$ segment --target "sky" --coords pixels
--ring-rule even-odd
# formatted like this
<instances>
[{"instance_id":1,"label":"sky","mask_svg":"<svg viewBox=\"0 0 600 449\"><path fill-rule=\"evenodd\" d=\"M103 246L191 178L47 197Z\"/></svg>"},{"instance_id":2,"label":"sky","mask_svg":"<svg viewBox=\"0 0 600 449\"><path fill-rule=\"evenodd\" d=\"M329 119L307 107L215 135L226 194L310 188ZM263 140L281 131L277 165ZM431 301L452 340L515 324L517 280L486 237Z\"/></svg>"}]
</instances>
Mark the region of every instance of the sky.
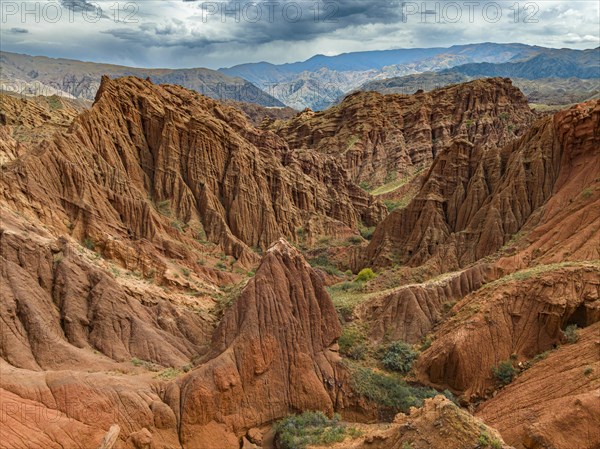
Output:
<instances>
[{"instance_id":1,"label":"sky","mask_svg":"<svg viewBox=\"0 0 600 449\"><path fill-rule=\"evenodd\" d=\"M485 42L516 42L550 47L586 49L600 46L600 4L597 0L569 1L456 1L344 0L232 0L218 1L170 0L110 1L67 0L13 1L1 0L0 48L5 51L142 67L206 67L215 69L243 63L266 61L277 64L305 60L316 54L334 55L344 52L422 47L447 47L452 45Z\"/></svg>"}]
</instances>

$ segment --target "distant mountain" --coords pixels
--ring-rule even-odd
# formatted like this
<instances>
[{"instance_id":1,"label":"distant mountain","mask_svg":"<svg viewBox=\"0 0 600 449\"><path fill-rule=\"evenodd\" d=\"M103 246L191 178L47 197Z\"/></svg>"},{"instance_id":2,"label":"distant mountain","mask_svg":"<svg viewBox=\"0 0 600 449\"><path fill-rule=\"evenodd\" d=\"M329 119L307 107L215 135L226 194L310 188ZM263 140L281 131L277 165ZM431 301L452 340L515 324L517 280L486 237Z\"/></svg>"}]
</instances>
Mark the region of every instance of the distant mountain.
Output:
<instances>
[{"instance_id":1,"label":"distant mountain","mask_svg":"<svg viewBox=\"0 0 600 449\"><path fill-rule=\"evenodd\" d=\"M232 77L217 71L202 68L184 69L146 69L65 59L56 59L40 56L32 56L7 52L0 52L0 62L2 69L0 73L0 87L4 90L30 95L51 95L56 94L67 97L85 99L94 99L103 74L114 78L131 75L150 79L156 83L177 84L196 91L213 99L255 103L269 107L284 107L283 103L269 95L247 80L237 77Z\"/></svg>"},{"instance_id":2,"label":"distant mountain","mask_svg":"<svg viewBox=\"0 0 600 449\"><path fill-rule=\"evenodd\" d=\"M589 79L598 77L598 50L587 50L555 49L517 44L482 43L455 46L448 48L408 49L349 53L330 57L319 55L302 62L278 65L263 63L241 65L221 70L225 74L245 78L289 106L299 109L307 107L318 110L324 109L341 97L369 82L430 72L452 71L442 85L461 82L483 77L515 77L527 79L556 78L576 78ZM457 67L462 67L458 72L453 70Z\"/></svg>"},{"instance_id":3,"label":"distant mountain","mask_svg":"<svg viewBox=\"0 0 600 449\"><path fill-rule=\"evenodd\" d=\"M289 106L299 109L308 107L319 110L325 108L341 96L357 88L368 81L431 71L437 71L472 62L487 62L494 63L530 57L541 52L544 48L518 44L505 44L484 43L455 46L448 48L421 48L347 53L335 56L317 55L303 62L278 65L267 63L245 64L219 70L229 76L239 76L248 80Z\"/></svg>"},{"instance_id":4,"label":"distant mountain","mask_svg":"<svg viewBox=\"0 0 600 449\"><path fill-rule=\"evenodd\" d=\"M543 53L524 60L498 64L483 63L463 65L437 72L427 72L399 77L369 81L356 90L375 91L385 94L411 94L419 90L427 91L480 78L495 77L510 77L517 88L521 89L531 103L555 105L563 105L581 102L597 97L600 89L600 48L581 51L566 49L544 49Z\"/></svg>"},{"instance_id":5,"label":"distant mountain","mask_svg":"<svg viewBox=\"0 0 600 449\"><path fill-rule=\"evenodd\" d=\"M544 78L576 78L585 79L600 78L600 47L595 49L583 50L561 49L546 49L539 54L523 60L492 64L487 62L466 64L453 68L454 71L470 76L478 76L522 78L532 80Z\"/></svg>"}]
</instances>

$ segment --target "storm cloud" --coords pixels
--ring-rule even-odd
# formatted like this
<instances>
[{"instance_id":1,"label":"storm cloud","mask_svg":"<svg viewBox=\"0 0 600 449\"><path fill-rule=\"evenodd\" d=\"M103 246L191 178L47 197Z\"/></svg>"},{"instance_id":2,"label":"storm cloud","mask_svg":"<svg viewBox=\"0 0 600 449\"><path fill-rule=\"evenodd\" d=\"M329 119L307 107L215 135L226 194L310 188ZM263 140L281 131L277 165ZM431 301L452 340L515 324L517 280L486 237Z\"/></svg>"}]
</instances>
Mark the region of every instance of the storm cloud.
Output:
<instances>
[{"instance_id":1,"label":"storm cloud","mask_svg":"<svg viewBox=\"0 0 600 449\"><path fill-rule=\"evenodd\" d=\"M517 9L514 1L484 2L341 0L289 0L269 1L229 0L216 2L180 0L150 0L127 2L74 0L62 0L57 3L65 12L59 21L39 20L13 11L6 15L3 1L3 29L29 29L28 39L17 38L18 32L5 33L1 49L10 51L150 67L224 67L247 62L269 61L275 63L291 62L306 59L316 54L332 55L352 51L441 46L483 42L517 42L554 47L589 48L600 45L598 33L599 9L596 0L522 2ZM90 21L89 12L93 8L100 13Z\"/></svg>"}]
</instances>

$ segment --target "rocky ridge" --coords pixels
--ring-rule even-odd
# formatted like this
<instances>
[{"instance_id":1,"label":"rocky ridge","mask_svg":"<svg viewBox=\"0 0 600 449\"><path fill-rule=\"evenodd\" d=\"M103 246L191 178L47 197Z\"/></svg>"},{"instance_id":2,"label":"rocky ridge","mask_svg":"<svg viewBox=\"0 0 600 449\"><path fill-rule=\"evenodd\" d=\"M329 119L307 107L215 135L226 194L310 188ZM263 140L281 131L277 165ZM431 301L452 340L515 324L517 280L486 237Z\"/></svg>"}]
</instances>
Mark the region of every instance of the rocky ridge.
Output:
<instances>
[{"instance_id":1,"label":"rocky ridge","mask_svg":"<svg viewBox=\"0 0 600 449\"><path fill-rule=\"evenodd\" d=\"M479 80L465 84L413 95L383 95L373 92L359 92L346 97L342 103L318 114L307 110L290 121L275 121L269 127L288 142L291 148L311 148L321 153L335 155L343 164L354 180L372 188L412 176L417 172L429 167L437 155L450 147L455 139L460 138L480 147L504 145L519 135L524 126L534 118L522 93L512 85L510 79Z\"/></svg>"}]
</instances>

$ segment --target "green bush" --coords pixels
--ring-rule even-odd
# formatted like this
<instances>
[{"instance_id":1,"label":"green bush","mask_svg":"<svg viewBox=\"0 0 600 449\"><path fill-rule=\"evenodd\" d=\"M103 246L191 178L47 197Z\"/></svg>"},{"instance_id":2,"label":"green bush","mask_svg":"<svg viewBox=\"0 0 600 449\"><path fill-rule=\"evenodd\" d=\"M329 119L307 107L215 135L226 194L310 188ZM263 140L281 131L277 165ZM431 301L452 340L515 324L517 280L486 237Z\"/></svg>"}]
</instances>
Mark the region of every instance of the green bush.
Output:
<instances>
[{"instance_id":1,"label":"green bush","mask_svg":"<svg viewBox=\"0 0 600 449\"><path fill-rule=\"evenodd\" d=\"M91 250L93 251L96 245L95 241L91 238L90 237L86 237L83 241L83 246L89 250Z\"/></svg>"},{"instance_id":2,"label":"green bush","mask_svg":"<svg viewBox=\"0 0 600 449\"><path fill-rule=\"evenodd\" d=\"M503 361L496 367L492 368L493 376L503 385L508 385L513 381L516 374L516 370L513 366L512 362L507 360L508 361Z\"/></svg>"},{"instance_id":3,"label":"green bush","mask_svg":"<svg viewBox=\"0 0 600 449\"><path fill-rule=\"evenodd\" d=\"M362 360L366 355L368 350L367 339L363 330L355 325L350 325L345 327L344 327L341 335L338 341L340 349L340 353L355 360Z\"/></svg>"},{"instance_id":4,"label":"green bush","mask_svg":"<svg viewBox=\"0 0 600 449\"><path fill-rule=\"evenodd\" d=\"M325 252L309 260L309 264L314 268L318 268L321 269L329 274L334 275L340 275L342 274L338 268L330 261L328 256Z\"/></svg>"},{"instance_id":5,"label":"green bush","mask_svg":"<svg viewBox=\"0 0 600 449\"><path fill-rule=\"evenodd\" d=\"M310 445L326 445L343 441L348 435L356 436L357 430L350 428L340 422L340 417L336 414L332 420L321 412L305 412L300 415L290 416L276 423L274 427L277 446L282 449L303 449Z\"/></svg>"},{"instance_id":6,"label":"green bush","mask_svg":"<svg viewBox=\"0 0 600 449\"><path fill-rule=\"evenodd\" d=\"M358 274L355 280L357 282L367 282L373 279L377 276L373 271L371 268L363 268Z\"/></svg>"},{"instance_id":7,"label":"green bush","mask_svg":"<svg viewBox=\"0 0 600 449\"><path fill-rule=\"evenodd\" d=\"M400 200L384 200L383 202L386 207L388 211L388 212L392 212L398 208L402 203L402 201Z\"/></svg>"},{"instance_id":8,"label":"green bush","mask_svg":"<svg viewBox=\"0 0 600 449\"><path fill-rule=\"evenodd\" d=\"M363 241L363 239L359 236L355 235L348 238L348 242L353 245L361 244Z\"/></svg>"},{"instance_id":9,"label":"green bush","mask_svg":"<svg viewBox=\"0 0 600 449\"><path fill-rule=\"evenodd\" d=\"M579 339L578 331L578 327L575 323L571 325L567 326L564 332L565 338L567 342L572 344L577 342Z\"/></svg>"},{"instance_id":10,"label":"green bush","mask_svg":"<svg viewBox=\"0 0 600 449\"><path fill-rule=\"evenodd\" d=\"M402 374L406 374L411 370L413 363L418 356L418 352L413 350L412 346L402 341L398 341L388 345L383 354L381 361L384 367L389 370L398 372Z\"/></svg>"},{"instance_id":11,"label":"green bush","mask_svg":"<svg viewBox=\"0 0 600 449\"><path fill-rule=\"evenodd\" d=\"M355 367L350 370L351 375L350 379L353 390L358 394L370 400L380 407L380 417L383 419L392 419L399 412L406 412L412 407L418 407L422 406L424 399L436 396L439 393L434 389L423 387L414 387L409 385L405 382L396 378L376 372L370 368L360 367Z\"/></svg>"},{"instance_id":12,"label":"green bush","mask_svg":"<svg viewBox=\"0 0 600 449\"><path fill-rule=\"evenodd\" d=\"M366 240L371 240L372 237L375 231L375 227L362 227L364 228L360 228L359 231L362 237Z\"/></svg>"}]
</instances>

